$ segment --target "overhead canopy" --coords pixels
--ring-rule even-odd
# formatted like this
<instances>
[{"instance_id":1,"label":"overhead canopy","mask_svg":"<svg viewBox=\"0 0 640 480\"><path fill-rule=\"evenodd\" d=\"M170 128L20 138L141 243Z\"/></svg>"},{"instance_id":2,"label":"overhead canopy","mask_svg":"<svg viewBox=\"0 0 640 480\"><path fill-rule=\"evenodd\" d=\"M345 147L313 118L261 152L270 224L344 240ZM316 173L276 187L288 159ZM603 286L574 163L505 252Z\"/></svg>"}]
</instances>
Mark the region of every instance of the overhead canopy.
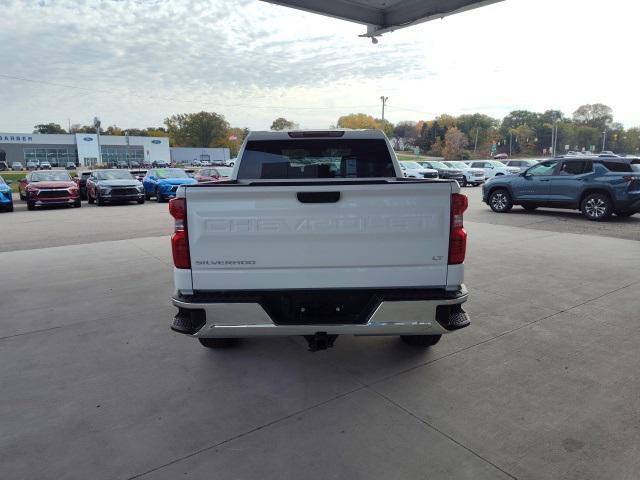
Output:
<instances>
[{"instance_id":1,"label":"overhead canopy","mask_svg":"<svg viewBox=\"0 0 640 480\"><path fill-rule=\"evenodd\" d=\"M464 11L498 2L503 0L262 0L269 2L367 25L368 29L364 36L374 36L408 26L440 18Z\"/></svg>"}]
</instances>

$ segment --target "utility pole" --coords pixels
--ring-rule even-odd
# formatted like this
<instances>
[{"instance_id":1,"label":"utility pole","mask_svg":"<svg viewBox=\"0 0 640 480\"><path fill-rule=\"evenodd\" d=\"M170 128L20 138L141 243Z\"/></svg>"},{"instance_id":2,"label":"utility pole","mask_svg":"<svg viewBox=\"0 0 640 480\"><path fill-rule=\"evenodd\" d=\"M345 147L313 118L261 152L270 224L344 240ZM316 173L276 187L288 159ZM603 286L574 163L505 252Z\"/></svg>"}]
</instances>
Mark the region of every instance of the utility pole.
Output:
<instances>
[{"instance_id":1,"label":"utility pole","mask_svg":"<svg viewBox=\"0 0 640 480\"><path fill-rule=\"evenodd\" d=\"M380 98L382 102L382 119L383 131L384 129L385 109L385 106L387 101L389 97L381 96Z\"/></svg>"},{"instance_id":2,"label":"utility pole","mask_svg":"<svg viewBox=\"0 0 640 480\"><path fill-rule=\"evenodd\" d=\"M606 131L607 130L603 131L603 138L602 151L606 150L605 149L606 139Z\"/></svg>"},{"instance_id":3,"label":"utility pole","mask_svg":"<svg viewBox=\"0 0 640 480\"><path fill-rule=\"evenodd\" d=\"M509 135L510 135L509 150L509 157L513 156L512 155L512 133L510 130Z\"/></svg>"},{"instance_id":4,"label":"utility pole","mask_svg":"<svg viewBox=\"0 0 640 480\"><path fill-rule=\"evenodd\" d=\"M476 130L474 146L474 153L475 153L477 149L478 135L478 128L476 125Z\"/></svg>"},{"instance_id":5,"label":"utility pole","mask_svg":"<svg viewBox=\"0 0 640 480\"><path fill-rule=\"evenodd\" d=\"M558 118L555 123L555 135L554 140L553 151L554 157L557 156L557 152L558 132L558 125L560 120Z\"/></svg>"}]
</instances>

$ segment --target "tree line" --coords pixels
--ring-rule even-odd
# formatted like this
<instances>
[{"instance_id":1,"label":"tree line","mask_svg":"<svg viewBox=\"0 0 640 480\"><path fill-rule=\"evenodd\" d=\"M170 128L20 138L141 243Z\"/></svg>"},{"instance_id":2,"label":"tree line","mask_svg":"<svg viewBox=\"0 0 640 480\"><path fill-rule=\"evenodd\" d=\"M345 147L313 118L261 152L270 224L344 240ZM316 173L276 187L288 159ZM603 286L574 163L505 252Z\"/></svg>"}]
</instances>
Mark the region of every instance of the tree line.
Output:
<instances>
[{"instance_id":1,"label":"tree line","mask_svg":"<svg viewBox=\"0 0 640 480\"><path fill-rule=\"evenodd\" d=\"M557 109L543 112L520 110L513 111L500 120L480 113L455 116L443 114L429 120L411 121L401 121L395 124L363 113L353 113L339 117L334 126L340 128L367 129L371 128L383 130L392 141L395 149L417 150L431 156L442 156L449 159L485 158L490 155L504 153L514 156L539 156L552 154L552 144L557 146L556 153L564 153L568 150L589 151L611 150L617 153L638 154L640 150L640 127L626 128L614 120L612 109L603 103L581 105L569 118ZM122 129L114 125L99 129L102 135L160 136L169 138L171 146L190 147L228 147L235 156L248 132L247 128L232 127L223 116L216 112L203 112L176 114L164 119L164 126L141 129ZM33 133L96 133L96 126L73 124L68 132L57 123L35 125ZM298 128L298 123L279 116L271 123L271 130L288 130Z\"/></svg>"},{"instance_id":2,"label":"tree line","mask_svg":"<svg viewBox=\"0 0 640 480\"><path fill-rule=\"evenodd\" d=\"M360 113L343 116L338 119L336 126L346 128L377 128L383 130L391 139L396 149L417 149L424 154L452 159L482 158L493 154L504 153L514 156L537 156L553 154L552 145L557 145L555 153L560 154L570 150L591 151L611 150L617 153L638 154L640 150L640 126L627 129L620 123L614 122L612 109L604 104L583 104L569 117L559 110L548 110L544 112L521 110L512 111L501 120L479 113L455 116L443 114L431 120L411 121L401 121L395 124Z\"/></svg>"}]
</instances>

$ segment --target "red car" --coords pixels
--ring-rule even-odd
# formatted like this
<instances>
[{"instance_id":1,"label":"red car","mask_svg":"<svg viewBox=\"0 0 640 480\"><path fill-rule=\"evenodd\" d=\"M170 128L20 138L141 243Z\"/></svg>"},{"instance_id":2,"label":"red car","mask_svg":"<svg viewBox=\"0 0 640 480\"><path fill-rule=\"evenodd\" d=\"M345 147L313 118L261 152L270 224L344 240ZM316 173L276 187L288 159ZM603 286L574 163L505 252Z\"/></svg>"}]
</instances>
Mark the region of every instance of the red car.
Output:
<instances>
[{"instance_id":1,"label":"red car","mask_svg":"<svg viewBox=\"0 0 640 480\"><path fill-rule=\"evenodd\" d=\"M202 182L223 181L229 179L232 169L228 167L218 167L212 168L208 167L200 170L194 177L199 183Z\"/></svg>"},{"instance_id":2,"label":"red car","mask_svg":"<svg viewBox=\"0 0 640 480\"><path fill-rule=\"evenodd\" d=\"M21 199L26 201L28 210L32 210L39 206L56 205L68 205L80 208L81 204L78 185L74 182L66 171L62 170L48 170L46 171L31 171L19 183L19 194Z\"/></svg>"}]
</instances>

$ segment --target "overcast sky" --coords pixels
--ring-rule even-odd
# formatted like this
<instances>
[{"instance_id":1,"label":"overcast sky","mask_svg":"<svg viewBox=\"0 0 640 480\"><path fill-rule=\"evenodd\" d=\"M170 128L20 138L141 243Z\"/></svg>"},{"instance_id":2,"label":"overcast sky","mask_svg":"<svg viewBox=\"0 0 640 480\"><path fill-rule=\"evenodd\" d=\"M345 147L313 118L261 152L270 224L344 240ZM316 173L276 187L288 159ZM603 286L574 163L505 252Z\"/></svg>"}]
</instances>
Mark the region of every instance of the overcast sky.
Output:
<instances>
[{"instance_id":1,"label":"overcast sky","mask_svg":"<svg viewBox=\"0 0 640 480\"><path fill-rule=\"evenodd\" d=\"M275 117L284 116L307 128L332 126L340 115L359 112L380 116L380 94L388 96L387 116L391 121L429 119L441 113L456 114L478 112L500 118L513 109L560 109L569 116L579 104L601 102L613 107L615 119L628 126L640 126L638 39L637 21L640 16L639 3L628 0L510 0L383 35L378 45L357 36L366 30L363 26L253 0L48 0L32 1L0 0L0 131L29 132L36 123L88 123L97 114L105 126L136 127L158 126L171 114L206 110L222 113L233 126L267 129Z\"/></svg>"}]
</instances>

